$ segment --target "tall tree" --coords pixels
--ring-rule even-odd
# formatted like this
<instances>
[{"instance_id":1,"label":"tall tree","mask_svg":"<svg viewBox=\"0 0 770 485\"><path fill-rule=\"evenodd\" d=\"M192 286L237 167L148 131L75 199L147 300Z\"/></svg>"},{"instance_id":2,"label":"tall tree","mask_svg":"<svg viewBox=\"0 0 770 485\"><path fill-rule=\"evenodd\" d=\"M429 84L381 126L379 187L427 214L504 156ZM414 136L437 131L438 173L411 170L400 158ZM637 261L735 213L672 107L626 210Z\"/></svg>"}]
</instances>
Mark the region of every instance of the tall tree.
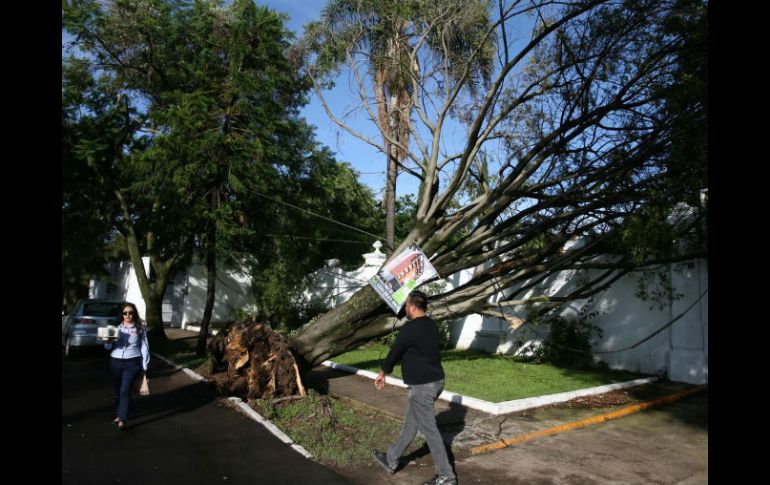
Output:
<instances>
[{"instance_id":1,"label":"tall tree","mask_svg":"<svg viewBox=\"0 0 770 485\"><path fill-rule=\"evenodd\" d=\"M74 36L81 54L65 59L63 83L70 92L82 93L68 104L67 124L74 127L97 127L90 131L79 128L80 137L72 143L71 154L87 162L100 191L99 203L110 209L107 217L136 268L151 330L163 335L161 304L169 279L195 255L206 262L208 277L207 301L198 349L202 351L214 303L218 262L240 268L256 252L255 275L274 260L288 260L300 250L316 255L320 234L301 234L303 243L276 241L280 229L304 218L288 214L280 202L301 206L330 207L344 221L370 217L370 193L363 191L350 170L336 163L328 150L317 146L312 129L298 115L309 85L284 55L289 39L280 16L247 0L238 0L225 7L218 1L177 2L166 0L141 0L102 2L87 0L64 3L64 28ZM318 259L297 257L297 271L305 270ZM149 254L152 274L145 273L141 257ZM346 192L339 194L325 188L336 182Z\"/></svg>"},{"instance_id":2,"label":"tall tree","mask_svg":"<svg viewBox=\"0 0 770 485\"><path fill-rule=\"evenodd\" d=\"M386 184L383 201L386 217L386 250L391 254L395 247L396 182L400 166L404 168L411 131L410 127L414 98L415 83L420 77L419 59L415 54L420 45L428 45L434 55L445 56L447 68L453 73L470 54L471 45L477 44L489 24L487 13L489 0L462 1L448 0L429 2L422 0L330 0L323 11L321 20L307 25L305 42L319 51L319 61L314 67L319 70L336 72L342 64L352 61L358 51L362 51L371 76L376 110L369 112L370 119L377 124L383 138L382 149L387 161ZM490 55L476 55L471 62L474 80L488 78L491 63ZM420 29L427 22L436 23L436 28ZM491 48L484 54L492 54Z\"/></svg>"},{"instance_id":3,"label":"tall tree","mask_svg":"<svg viewBox=\"0 0 770 485\"><path fill-rule=\"evenodd\" d=\"M671 149L677 118L666 107L681 84L680 74L688 67L682 55L691 49L687 29L670 29L670 17L695 18L704 4L698 1L593 0L568 2L501 2L493 8L497 19L470 48L471 54L449 72L450 45L441 45L446 56L434 56L426 43L416 45L410 55L421 67L413 72L412 106L418 118L408 125L412 144L399 147L417 168L411 171L421 182L414 225L396 252L412 243L419 244L443 277L464 269L478 268L465 284L431 297L434 318L449 319L473 313L502 318L516 328L530 315L542 314L572 300L586 298L605 289L625 274L648 265L705 256L705 247L671 244L690 235L705 215L697 206L685 212L686 217L668 217L680 202L687 202L676 188L684 185L697 166L680 162L672 169ZM310 366L388 331L391 313L368 286L343 304L301 329L291 342L296 353ZM490 85L477 91L469 90L476 58L483 55L491 37L496 36L496 63ZM537 294L537 284L563 271L580 271L587 275L552 295ZM309 44L310 74L319 88L325 86L329 54L317 44ZM641 214L647 229L655 229L656 239L669 241L665 251L650 250L650 241L633 238ZM366 90L377 82L357 77L361 108L371 114L377 95ZM432 21L412 25L415 38L427 38L442 25L439 12ZM335 123L380 150L385 148L345 122L324 104ZM357 63L368 61L368 52L344 51L351 71L358 74ZM461 140L450 139L450 119L466 127ZM564 249L566 241L582 235L587 243L573 250ZM393 137L371 116L384 138L394 143Z\"/></svg>"},{"instance_id":4,"label":"tall tree","mask_svg":"<svg viewBox=\"0 0 770 485\"><path fill-rule=\"evenodd\" d=\"M185 167L185 161L175 157L173 151L164 146L164 129L152 108L167 102L166 89L179 83L184 76L181 68L169 62L170 46L181 39L171 30L175 13L171 5L160 2L113 2L75 1L63 3L63 27L75 40L76 54L63 58L63 89L80 90L83 94L79 102L70 107L70 123L74 126L96 126L99 132L83 133L73 146L73 154L87 162L105 196L98 201L107 209L117 242L125 248L135 270L146 309L146 318L152 338L164 338L161 304L169 279L190 257L193 243L192 220L187 216L193 200L179 178ZM142 258L149 255L150 268L145 269Z\"/></svg>"},{"instance_id":5,"label":"tall tree","mask_svg":"<svg viewBox=\"0 0 770 485\"><path fill-rule=\"evenodd\" d=\"M62 178L63 182L62 201L62 300L64 308L69 309L77 299L88 297L89 280L102 275L104 271L103 266L107 258L109 238L111 225L104 209L96 201L105 199L105 195L86 162L73 154L73 147L79 137L93 135L80 132L94 127L82 126L76 127L71 123L74 114L70 110L82 93L68 85L62 92Z\"/></svg>"}]
</instances>

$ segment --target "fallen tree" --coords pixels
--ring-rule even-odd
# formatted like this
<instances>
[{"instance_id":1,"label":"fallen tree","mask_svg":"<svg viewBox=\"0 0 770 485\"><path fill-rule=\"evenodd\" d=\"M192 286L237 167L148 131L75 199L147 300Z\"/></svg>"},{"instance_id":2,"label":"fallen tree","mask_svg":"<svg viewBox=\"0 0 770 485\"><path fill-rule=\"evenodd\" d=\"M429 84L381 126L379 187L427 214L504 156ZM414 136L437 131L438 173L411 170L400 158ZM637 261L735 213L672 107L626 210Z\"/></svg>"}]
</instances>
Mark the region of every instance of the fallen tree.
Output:
<instances>
[{"instance_id":1,"label":"fallen tree","mask_svg":"<svg viewBox=\"0 0 770 485\"><path fill-rule=\"evenodd\" d=\"M212 356L211 371L213 382L221 394L242 396L249 400L277 398L306 394L297 364L289 348L288 339L265 325L253 321L234 324L216 335L208 344L208 349Z\"/></svg>"},{"instance_id":2,"label":"fallen tree","mask_svg":"<svg viewBox=\"0 0 770 485\"><path fill-rule=\"evenodd\" d=\"M637 270L706 256L706 204L701 202L701 189L707 188L705 151L691 148L705 145L705 5L697 1L652 1L500 2L489 6L497 15L464 60L449 52L462 2L408 2L403 54L409 77L409 116L399 117L409 134L396 137L377 120L377 82L361 68L369 58L357 48L367 29L376 28L377 18L354 14L350 19L360 24L341 39L320 24L311 25L291 55L302 62L322 105L336 125L385 153L402 152L399 168L420 181L414 226L393 254L417 243L443 277L468 269L475 270L464 284L430 294L429 311L437 320L458 318L473 313L504 319L514 328L572 301L586 299L606 289L622 277ZM298 369L309 368L378 337L402 324L368 285L343 304L301 327L289 341L254 323L231 331L217 346L215 361L226 376L223 387L252 397L289 396L299 392ZM377 142L333 112L323 90L333 84L342 63L347 67L362 115L369 118L386 143ZM473 77L474 57L484 55L491 44L496 50L497 63L488 83ZM540 285L567 271L582 275L553 293L543 294ZM578 239L583 243L570 248L567 242ZM441 40L427 47L430 38Z\"/></svg>"},{"instance_id":3,"label":"fallen tree","mask_svg":"<svg viewBox=\"0 0 770 485\"><path fill-rule=\"evenodd\" d=\"M654 1L496 2L487 5L496 15L463 60L451 52L462 2L411 2L403 10L408 26L402 39L410 80L410 115L401 117L408 135L396 137L378 123L376 83L362 40L379 20L360 9L351 13L344 37L321 22L309 25L292 55L301 60L332 123L385 154L394 147L405 155L399 169L421 181L413 228L393 254L416 242L443 277L474 268L473 276L462 285L430 295L429 303L434 319L452 319L475 313L506 320L514 329L524 323L522 315L537 316L605 290L623 276L642 269L706 256L706 204L701 202L702 190L707 187L705 148L705 123L706 4L696 1ZM303 326L290 342L300 364L310 367L391 331L393 315L370 287L364 287L345 303ZM348 124L349 106L339 115L325 99L325 89L334 86L342 67L347 70L361 116L370 121L386 143L379 143L359 127ZM489 82L480 82L474 75L474 63L492 44L497 62ZM554 294L538 294L537 285L566 271L584 275ZM585 244L567 251L567 243L578 238Z\"/></svg>"}]
</instances>

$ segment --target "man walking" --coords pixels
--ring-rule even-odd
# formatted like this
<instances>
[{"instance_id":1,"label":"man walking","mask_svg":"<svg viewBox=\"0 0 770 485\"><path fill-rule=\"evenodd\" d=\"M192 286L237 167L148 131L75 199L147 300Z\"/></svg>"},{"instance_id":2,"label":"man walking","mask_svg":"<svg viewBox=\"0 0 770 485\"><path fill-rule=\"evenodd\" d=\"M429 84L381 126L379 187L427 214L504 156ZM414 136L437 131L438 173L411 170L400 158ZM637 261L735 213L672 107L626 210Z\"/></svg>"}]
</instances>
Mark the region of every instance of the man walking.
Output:
<instances>
[{"instance_id":1,"label":"man walking","mask_svg":"<svg viewBox=\"0 0 770 485\"><path fill-rule=\"evenodd\" d=\"M414 291L409 294L405 306L406 315L409 321L402 327L396 340L388 354L375 381L376 390L384 389L386 374L391 373L396 363L400 360L402 364L403 381L408 385L407 395L408 403L403 426L400 435L395 443L384 452L375 449L372 453L376 461L390 474L395 473L399 458L416 436L418 429L426 440L433 458L436 474L434 478L422 485L454 485L458 482L448 459L446 448L437 427L433 407L444 386L444 373L440 360L440 350L438 326L432 319L426 316L427 306L427 296L419 291Z\"/></svg>"}]
</instances>

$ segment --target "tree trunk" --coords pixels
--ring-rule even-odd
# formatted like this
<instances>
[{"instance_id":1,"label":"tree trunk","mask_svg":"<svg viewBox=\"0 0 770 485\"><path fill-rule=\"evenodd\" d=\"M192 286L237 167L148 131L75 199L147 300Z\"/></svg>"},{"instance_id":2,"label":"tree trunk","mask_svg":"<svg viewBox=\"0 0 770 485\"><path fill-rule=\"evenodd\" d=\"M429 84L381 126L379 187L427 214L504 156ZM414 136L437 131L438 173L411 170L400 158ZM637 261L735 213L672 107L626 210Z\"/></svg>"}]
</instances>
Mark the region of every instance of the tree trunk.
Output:
<instances>
[{"instance_id":1,"label":"tree trunk","mask_svg":"<svg viewBox=\"0 0 770 485\"><path fill-rule=\"evenodd\" d=\"M208 230L207 239L206 261L207 271L207 294L205 308L197 341L196 352L196 356L204 356L206 352L206 346L209 327L215 301L216 277L217 273L216 264L216 228L214 223L212 222Z\"/></svg>"},{"instance_id":2,"label":"tree trunk","mask_svg":"<svg viewBox=\"0 0 770 485\"><path fill-rule=\"evenodd\" d=\"M158 262L154 266L156 278L155 283L151 284L145 271L137 240L132 230L124 237L132 265L135 271L141 294L145 302L145 320L148 331L148 338L167 340L162 320L162 300L169 280L169 276L173 268Z\"/></svg>"},{"instance_id":3,"label":"tree trunk","mask_svg":"<svg viewBox=\"0 0 770 485\"><path fill-rule=\"evenodd\" d=\"M142 292L146 307L145 312L145 321L147 325L148 333L148 338L165 340L167 339L162 320L162 294L158 295L155 291L151 291L151 295L146 295ZM165 284L164 286L164 293L165 291Z\"/></svg>"},{"instance_id":4,"label":"tree trunk","mask_svg":"<svg viewBox=\"0 0 770 485\"><path fill-rule=\"evenodd\" d=\"M395 147L388 143L386 146L388 147L387 176L385 195L384 199L385 203L386 221L386 246L388 255L392 254L395 248L395 205L396 189L397 165L395 155Z\"/></svg>"},{"instance_id":5,"label":"tree trunk","mask_svg":"<svg viewBox=\"0 0 770 485\"><path fill-rule=\"evenodd\" d=\"M348 302L329 311L310 324L302 328L298 335L291 339L291 348L299 364L304 368L312 368L331 357L353 349L379 335L387 333L388 325L393 325L393 314L387 308L384 303L371 287L367 286L356 293Z\"/></svg>"}]
</instances>

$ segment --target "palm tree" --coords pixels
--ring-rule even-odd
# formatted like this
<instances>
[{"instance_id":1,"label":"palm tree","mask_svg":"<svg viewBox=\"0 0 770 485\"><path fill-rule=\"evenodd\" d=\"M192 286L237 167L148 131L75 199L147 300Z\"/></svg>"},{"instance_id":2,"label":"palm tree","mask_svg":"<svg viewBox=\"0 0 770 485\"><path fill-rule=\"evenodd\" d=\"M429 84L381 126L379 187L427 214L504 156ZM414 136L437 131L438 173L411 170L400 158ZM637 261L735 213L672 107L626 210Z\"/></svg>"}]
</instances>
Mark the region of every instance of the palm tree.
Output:
<instances>
[{"instance_id":1,"label":"palm tree","mask_svg":"<svg viewBox=\"0 0 770 485\"><path fill-rule=\"evenodd\" d=\"M372 78L378 126L382 134L387 162L387 179L383 203L386 214L386 245L389 253L395 249L395 201L396 183L399 167L403 167L411 132L409 120L414 104L414 80L418 78L419 64L414 47L422 41L429 46L432 53L440 57L450 74L456 70L482 42L490 43L494 40L482 40L489 27L490 0L329 0L322 14L321 20L307 25L305 37L319 54L317 65L329 70L335 70L348 59L351 51L358 50L365 52ZM487 81L491 72L493 50L491 44L482 56L477 56L473 62L473 78Z\"/></svg>"}]
</instances>

